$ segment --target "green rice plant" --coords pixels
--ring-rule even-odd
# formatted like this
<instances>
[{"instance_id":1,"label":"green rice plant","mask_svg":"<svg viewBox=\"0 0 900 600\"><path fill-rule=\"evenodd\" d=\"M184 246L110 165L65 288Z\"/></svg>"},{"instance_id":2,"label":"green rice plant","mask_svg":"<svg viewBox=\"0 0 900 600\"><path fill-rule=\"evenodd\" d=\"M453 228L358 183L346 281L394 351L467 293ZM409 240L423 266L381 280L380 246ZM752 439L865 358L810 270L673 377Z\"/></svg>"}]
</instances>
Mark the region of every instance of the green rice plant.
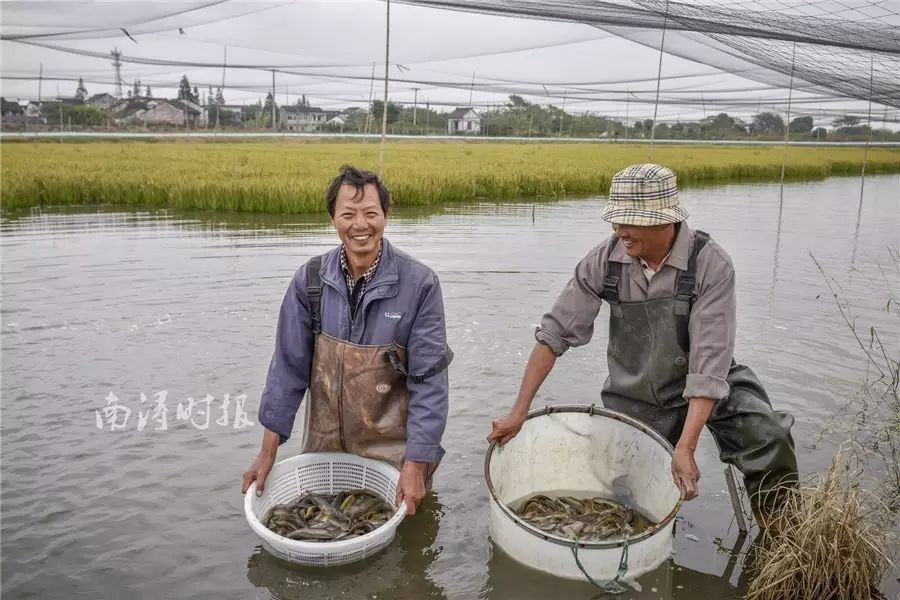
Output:
<instances>
[{"instance_id":1,"label":"green rice plant","mask_svg":"<svg viewBox=\"0 0 900 600\"><path fill-rule=\"evenodd\" d=\"M309 213L323 210L325 188L340 166L347 163L374 170L377 162L377 145L359 142L312 142L283 140L217 143L197 141L56 143L3 142L0 166L0 201L5 210L38 206L99 204L274 213ZM397 206L423 206L477 199L553 198L605 195L614 172L629 164L646 161L646 145L572 143L568 144L461 142L391 142L387 148L384 177ZM739 181L780 179L783 149L778 146L657 146L653 159L674 169L682 185L703 185ZM785 175L790 179L819 179L833 175L859 175L864 154L861 148L791 147ZM900 149L870 148L867 174L900 172Z\"/></svg>"}]
</instances>

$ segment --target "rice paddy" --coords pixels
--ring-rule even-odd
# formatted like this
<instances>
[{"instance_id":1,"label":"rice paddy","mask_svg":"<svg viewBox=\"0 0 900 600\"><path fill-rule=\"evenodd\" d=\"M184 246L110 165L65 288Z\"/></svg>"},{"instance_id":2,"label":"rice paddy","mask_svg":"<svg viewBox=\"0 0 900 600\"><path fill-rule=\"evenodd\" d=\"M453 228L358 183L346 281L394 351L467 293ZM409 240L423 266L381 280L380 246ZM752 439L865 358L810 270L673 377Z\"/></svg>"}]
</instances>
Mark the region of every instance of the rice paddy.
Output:
<instances>
[{"instance_id":1,"label":"rice paddy","mask_svg":"<svg viewBox=\"0 0 900 600\"><path fill-rule=\"evenodd\" d=\"M324 210L324 190L342 163L375 170L378 156L378 143L349 142L331 143L280 141L213 143L128 141L75 143L3 143L0 196L4 210L38 206L109 205L269 213L310 213ZM611 176L624 165L647 161L647 147L640 145L440 142L390 142L386 153L384 178L392 192L394 205L419 206L480 199L555 198L606 194ZM783 149L779 146L696 146L660 146L653 149L653 161L674 168L683 186L754 180L779 180ZM785 176L791 179L819 179L834 175L860 175L864 151L858 147L790 147ZM876 148L868 150L867 174L900 172L900 149Z\"/></svg>"}]
</instances>

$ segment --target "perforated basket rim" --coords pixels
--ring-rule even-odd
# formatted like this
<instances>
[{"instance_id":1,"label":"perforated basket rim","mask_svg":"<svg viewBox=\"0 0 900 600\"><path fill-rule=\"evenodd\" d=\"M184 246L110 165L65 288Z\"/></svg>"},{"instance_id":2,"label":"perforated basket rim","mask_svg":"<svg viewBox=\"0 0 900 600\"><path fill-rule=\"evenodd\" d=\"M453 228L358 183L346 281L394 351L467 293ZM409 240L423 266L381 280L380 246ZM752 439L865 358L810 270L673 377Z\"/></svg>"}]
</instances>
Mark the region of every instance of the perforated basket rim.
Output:
<instances>
[{"instance_id":1,"label":"perforated basket rim","mask_svg":"<svg viewBox=\"0 0 900 600\"><path fill-rule=\"evenodd\" d=\"M396 529L406 516L406 502L401 502L393 516L383 525L369 533L349 539L330 542L309 542L289 539L274 533L265 526L256 515L255 504L262 501L263 497L256 498L256 482L253 482L244 497L244 509L245 517L254 532L273 548L277 550L323 556L345 554L367 548L372 543L377 544L382 538L394 536ZM287 458L275 463L270 474L279 470L287 470L315 464L331 464L335 462L349 462L381 472L391 478L395 483L399 482L399 471L388 463L344 453L306 453ZM304 562L299 559L291 559L295 562Z\"/></svg>"}]
</instances>

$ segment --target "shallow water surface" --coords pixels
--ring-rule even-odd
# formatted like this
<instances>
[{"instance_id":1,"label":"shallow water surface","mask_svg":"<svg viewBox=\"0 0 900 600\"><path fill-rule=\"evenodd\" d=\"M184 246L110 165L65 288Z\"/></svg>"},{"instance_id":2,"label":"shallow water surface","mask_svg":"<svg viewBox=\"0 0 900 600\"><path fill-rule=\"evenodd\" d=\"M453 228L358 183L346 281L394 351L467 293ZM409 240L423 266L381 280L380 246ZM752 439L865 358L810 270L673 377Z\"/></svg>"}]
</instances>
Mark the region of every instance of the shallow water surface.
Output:
<instances>
[{"instance_id":1,"label":"shallow water surface","mask_svg":"<svg viewBox=\"0 0 900 600\"><path fill-rule=\"evenodd\" d=\"M432 494L387 550L364 563L333 569L303 569L265 554L244 519L239 477L257 450L262 432L255 415L271 351L279 304L292 274L306 259L335 245L337 238L323 219L134 212L34 213L2 219L2 585L4 598L90 597L95 598L592 598L596 592L589 584L552 578L516 564L490 542L483 462L491 419L505 411L513 400L538 321L571 274L576 261L611 232L599 219L602 198L542 204L512 203L444 207L432 213L401 213L390 219L388 237L431 266L441 275L453 350L451 413L444 444L447 451ZM900 290L888 246L898 246L900 179L893 176L868 178L860 210L858 178L786 185L781 208L777 185L740 185L690 190L682 194L693 226L708 231L733 256L740 300L737 358L757 370L775 405L796 415L795 435L802 471L819 470L829 463L835 447L819 439L824 422L858 393L866 364L809 254L840 284L861 324L896 334L896 322L883 312L885 282ZM736 529L714 443L705 433L698 451L702 496L684 506L676 528L675 555L659 569L640 578L621 598L738 598L745 584L739 552L751 547ZM606 309L596 323L595 342L562 358L534 403L596 403L605 373ZM279 450L282 457L299 452L298 434ZM886 592L897 593L896 573L885 584Z\"/></svg>"}]
</instances>

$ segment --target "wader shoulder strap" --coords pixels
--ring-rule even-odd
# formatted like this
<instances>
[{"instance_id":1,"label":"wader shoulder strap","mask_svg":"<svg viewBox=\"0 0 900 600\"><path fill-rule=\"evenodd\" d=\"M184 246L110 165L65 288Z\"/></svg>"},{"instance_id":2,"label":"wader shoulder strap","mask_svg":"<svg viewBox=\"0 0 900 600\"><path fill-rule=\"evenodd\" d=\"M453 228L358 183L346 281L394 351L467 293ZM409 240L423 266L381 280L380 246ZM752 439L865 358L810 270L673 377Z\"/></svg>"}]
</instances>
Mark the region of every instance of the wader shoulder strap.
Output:
<instances>
[{"instance_id":1,"label":"wader shoulder strap","mask_svg":"<svg viewBox=\"0 0 900 600\"><path fill-rule=\"evenodd\" d=\"M694 289L696 282L696 267L697 257L700 252L711 239L708 233L696 229L694 243L688 262L687 270L680 273L678 279L676 286L676 297L681 300L686 300L692 305L695 299Z\"/></svg>"},{"instance_id":2,"label":"wader shoulder strap","mask_svg":"<svg viewBox=\"0 0 900 600\"><path fill-rule=\"evenodd\" d=\"M307 264L307 294L313 330L317 336L321 331L321 278L319 273L322 262L322 256L315 256Z\"/></svg>"},{"instance_id":3,"label":"wader shoulder strap","mask_svg":"<svg viewBox=\"0 0 900 600\"><path fill-rule=\"evenodd\" d=\"M607 273L603 283L603 289L600 297L604 300L611 304L619 304L619 291L618 287L622 271L622 264L616 261L607 260ZM615 237L609 248L610 255L618 242L619 238Z\"/></svg>"},{"instance_id":4,"label":"wader shoulder strap","mask_svg":"<svg viewBox=\"0 0 900 600\"><path fill-rule=\"evenodd\" d=\"M410 374L407 370L400 358L397 350L391 350L386 353L386 358L391 364L394 370L402 375L407 377L410 382L415 383L421 383L431 377L438 374L447 368L454 358L454 354L448 346L446 351L439 361L422 374Z\"/></svg>"}]
</instances>

